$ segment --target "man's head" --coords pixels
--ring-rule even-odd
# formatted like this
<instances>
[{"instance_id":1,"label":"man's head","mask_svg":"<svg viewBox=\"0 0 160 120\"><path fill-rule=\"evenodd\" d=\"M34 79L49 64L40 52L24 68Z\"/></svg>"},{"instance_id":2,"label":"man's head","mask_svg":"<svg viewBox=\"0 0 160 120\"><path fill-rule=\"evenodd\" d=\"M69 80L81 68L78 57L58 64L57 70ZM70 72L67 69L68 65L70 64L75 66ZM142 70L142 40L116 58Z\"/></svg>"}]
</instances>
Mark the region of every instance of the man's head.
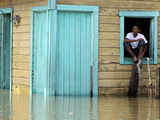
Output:
<instances>
[{"instance_id":1,"label":"man's head","mask_svg":"<svg viewBox=\"0 0 160 120\"><path fill-rule=\"evenodd\" d=\"M137 34L138 33L140 32L140 29L138 25L134 25L132 28L133 33Z\"/></svg>"}]
</instances>

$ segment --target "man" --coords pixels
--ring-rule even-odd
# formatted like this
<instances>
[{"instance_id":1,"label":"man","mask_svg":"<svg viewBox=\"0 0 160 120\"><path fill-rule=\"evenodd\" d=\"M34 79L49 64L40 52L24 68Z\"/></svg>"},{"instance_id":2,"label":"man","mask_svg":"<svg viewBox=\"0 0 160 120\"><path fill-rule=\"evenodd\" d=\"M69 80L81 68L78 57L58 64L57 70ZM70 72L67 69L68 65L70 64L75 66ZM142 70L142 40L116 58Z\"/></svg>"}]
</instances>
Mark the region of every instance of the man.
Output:
<instances>
[{"instance_id":1,"label":"man","mask_svg":"<svg viewBox=\"0 0 160 120\"><path fill-rule=\"evenodd\" d=\"M132 56L134 63L138 63L140 64L143 57L147 50L147 45L146 47L147 41L144 35L139 33L140 32L140 28L136 25L134 25L132 29L132 32L128 33L124 41L125 45L125 48L130 55Z\"/></svg>"}]
</instances>

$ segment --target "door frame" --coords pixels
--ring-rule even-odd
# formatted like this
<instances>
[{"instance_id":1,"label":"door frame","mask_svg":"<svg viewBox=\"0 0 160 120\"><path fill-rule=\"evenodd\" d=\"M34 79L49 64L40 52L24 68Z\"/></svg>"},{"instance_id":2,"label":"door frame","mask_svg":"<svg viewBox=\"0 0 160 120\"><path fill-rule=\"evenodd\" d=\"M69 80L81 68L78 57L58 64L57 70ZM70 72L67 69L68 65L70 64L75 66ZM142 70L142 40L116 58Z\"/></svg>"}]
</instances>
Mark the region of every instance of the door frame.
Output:
<instances>
[{"instance_id":1,"label":"door frame","mask_svg":"<svg viewBox=\"0 0 160 120\"><path fill-rule=\"evenodd\" d=\"M92 45L91 56L92 60L91 60L93 68L93 88L92 90L93 96L97 96L98 94L98 33L99 17L98 19L99 11L99 7L97 6L90 6L72 5L58 5L57 4L56 9L50 9L46 6L37 7L33 7L31 13L32 11L32 15L31 22L32 20L31 29L31 57L30 62L31 60L30 73L30 95L32 95L32 76L33 64L32 66L33 58L32 60L33 52L33 44L32 46L33 40L33 32L34 12L43 11L48 11L48 25L49 23L48 32L48 38L49 42L53 40L54 42L55 43L56 43L56 39L57 23L57 11L66 11L89 12L92 14L92 33L92 42L91 40ZM50 12L52 12L52 17L56 18L55 19L51 21L49 16L51 16ZM54 64L56 64L55 59L54 60ZM54 27L49 27L52 25ZM52 33L52 34L49 33L53 32ZM55 52L56 54L56 49ZM53 34L54 32L54 36ZM55 55L54 56L55 58Z\"/></svg>"},{"instance_id":2,"label":"door frame","mask_svg":"<svg viewBox=\"0 0 160 120\"><path fill-rule=\"evenodd\" d=\"M10 20L10 94L11 96L12 88L12 37L13 25L12 20L13 22L12 18L13 14L13 9L11 8L0 8L0 14L10 14L11 15Z\"/></svg>"}]
</instances>

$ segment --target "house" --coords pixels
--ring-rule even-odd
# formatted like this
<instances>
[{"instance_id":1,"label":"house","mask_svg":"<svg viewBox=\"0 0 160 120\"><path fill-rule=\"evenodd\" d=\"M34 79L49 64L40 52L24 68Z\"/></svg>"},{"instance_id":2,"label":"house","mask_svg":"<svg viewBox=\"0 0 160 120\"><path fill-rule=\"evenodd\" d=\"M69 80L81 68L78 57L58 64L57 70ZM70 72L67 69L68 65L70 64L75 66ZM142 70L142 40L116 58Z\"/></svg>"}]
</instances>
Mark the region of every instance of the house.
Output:
<instances>
[{"instance_id":1,"label":"house","mask_svg":"<svg viewBox=\"0 0 160 120\"><path fill-rule=\"evenodd\" d=\"M151 62L152 80L154 81L154 85L158 83L157 70L159 70L159 64L158 43L159 33L158 31L160 3L158 0L147 0L143 1L139 0L79 0L58 0L56 8L55 10L52 2L48 8L48 0L6 0L4 1L0 0L0 22L1 52L0 56L1 60L1 67L0 65L1 72L0 87L9 89L18 94L41 93L47 95L47 94L56 95L89 95L91 94L96 95L107 94L123 95L127 94L129 81L131 74L131 69L132 63L131 58L127 57L124 50L123 41L126 33L130 31L132 26L135 22L140 24L144 28L142 32L145 34L149 42L148 48L148 55L145 56L151 58ZM148 80L146 60L144 59L143 72L144 80Z\"/></svg>"}]
</instances>

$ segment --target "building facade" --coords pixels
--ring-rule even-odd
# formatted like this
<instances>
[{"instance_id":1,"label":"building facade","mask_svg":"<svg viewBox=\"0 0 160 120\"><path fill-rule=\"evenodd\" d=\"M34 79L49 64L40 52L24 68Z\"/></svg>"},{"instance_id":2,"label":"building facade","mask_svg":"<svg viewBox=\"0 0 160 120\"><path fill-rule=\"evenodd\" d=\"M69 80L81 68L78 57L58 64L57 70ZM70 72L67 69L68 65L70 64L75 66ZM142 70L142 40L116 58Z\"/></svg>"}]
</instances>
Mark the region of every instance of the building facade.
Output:
<instances>
[{"instance_id":1,"label":"building facade","mask_svg":"<svg viewBox=\"0 0 160 120\"><path fill-rule=\"evenodd\" d=\"M61 80L66 78L70 79L77 80L81 76L83 81L72 84L72 80L70 81L71 87L81 84L81 86L86 85L84 92L93 88L93 90L97 95L96 91L100 94L108 94L123 95L127 94L129 82L131 74L132 62L125 55L122 41L127 31L126 29L131 27L133 25L136 17L138 23L139 23L147 29L143 34L146 34L149 41L149 49L148 54L151 58L151 63L152 79L155 85L157 82L157 70L159 67L159 49L158 45L159 31L159 21L160 2L157 0L128 0L130 1L122 0L83 0L79 1L73 0L61 0L57 1L59 11L56 14L54 10L47 10L48 0L6 0L4 1L0 1L0 6L2 10L1 14L7 14L3 18L3 23L7 22L7 15L10 14L9 19L13 22L10 22L10 28L7 33L11 33L8 39L10 38L8 45L11 49L7 50L10 56L11 65L7 67L3 66L3 68L10 72L11 78L8 84L11 84L13 93L22 94L20 93L27 94L35 87L35 91L40 91L41 86L44 94L45 89L44 84L55 84L52 81L44 82L50 74L54 78ZM56 37L53 35L57 35L58 39L63 41L58 43L59 48L56 52L59 56L54 58L54 49L49 54L46 50L51 45L56 43L48 43L42 40ZM68 89L59 90L57 89L67 87L68 82L62 81L62 83L57 83L55 87L47 85L48 91L52 91L54 90L49 88L57 88L56 90L61 96L61 91L65 91ZM148 81L147 65L145 65L146 61L144 59L143 72L144 80ZM81 47L79 52L77 48L74 52L75 38L77 42L79 38L89 40L89 43L85 42L84 43L80 40L76 48ZM60 61L55 63L42 63L48 60L46 60L48 54L53 57L50 61ZM20 16L20 21L18 24L14 23L14 19L16 16ZM69 27L70 33L77 33L75 36L69 35L67 27L65 32L65 25ZM53 73L45 72L45 68L52 69ZM90 41L91 37L96 38L95 44ZM54 34L54 26L58 26L56 30L58 34ZM74 41L65 42L65 37ZM58 66L54 68L44 66L49 65ZM76 76L66 76L69 74L77 74L77 79ZM95 61L95 66L90 66L91 62ZM39 54L33 50L38 50L43 54ZM79 17L83 22L77 23ZM54 14L58 18L55 23ZM39 79L38 84L33 79ZM68 63L60 62L64 59ZM38 72L34 71L34 77L33 76L33 70L37 69ZM77 56L76 58L72 58L73 54ZM49 29L51 31L49 35L47 31ZM77 67L80 63L84 65ZM66 10L65 12L61 12L62 9ZM93 48L91 51L86 48ZM81 33L80 37L78 37L78 33ZM77 62L80 58L82 62ZM33 42L39 39L39 42ZM73 59L77 59L74 61L69 61ZM77 68L81 67L79 72ZM45 10L49 12L45 14ZM68 53L64 53L69 49ZM93 82L89 80L93 78ZM35 61L35 59L42 61ZM95 18L97 14L98 18ZM98 29L98 35L96 32ZM97 44L98 48L95 48ZM57 46L51 46L54 48ZM67 56L71 56L68 59ZM71 65L74 68L70 68ZM67 71L71 71L68 74ZM75 28L74 24L77 25ZM1 26L4 28L3 24ZM96 60L96 55L98 56ZM55 71L55 76L53 75ZM7 32L2 30L0 31ZM44 10L44 12L40 12ZM37 66L33 65L37 64ZM70 47L63 47L68 46Z\"/></svg>"}]
</instances>

